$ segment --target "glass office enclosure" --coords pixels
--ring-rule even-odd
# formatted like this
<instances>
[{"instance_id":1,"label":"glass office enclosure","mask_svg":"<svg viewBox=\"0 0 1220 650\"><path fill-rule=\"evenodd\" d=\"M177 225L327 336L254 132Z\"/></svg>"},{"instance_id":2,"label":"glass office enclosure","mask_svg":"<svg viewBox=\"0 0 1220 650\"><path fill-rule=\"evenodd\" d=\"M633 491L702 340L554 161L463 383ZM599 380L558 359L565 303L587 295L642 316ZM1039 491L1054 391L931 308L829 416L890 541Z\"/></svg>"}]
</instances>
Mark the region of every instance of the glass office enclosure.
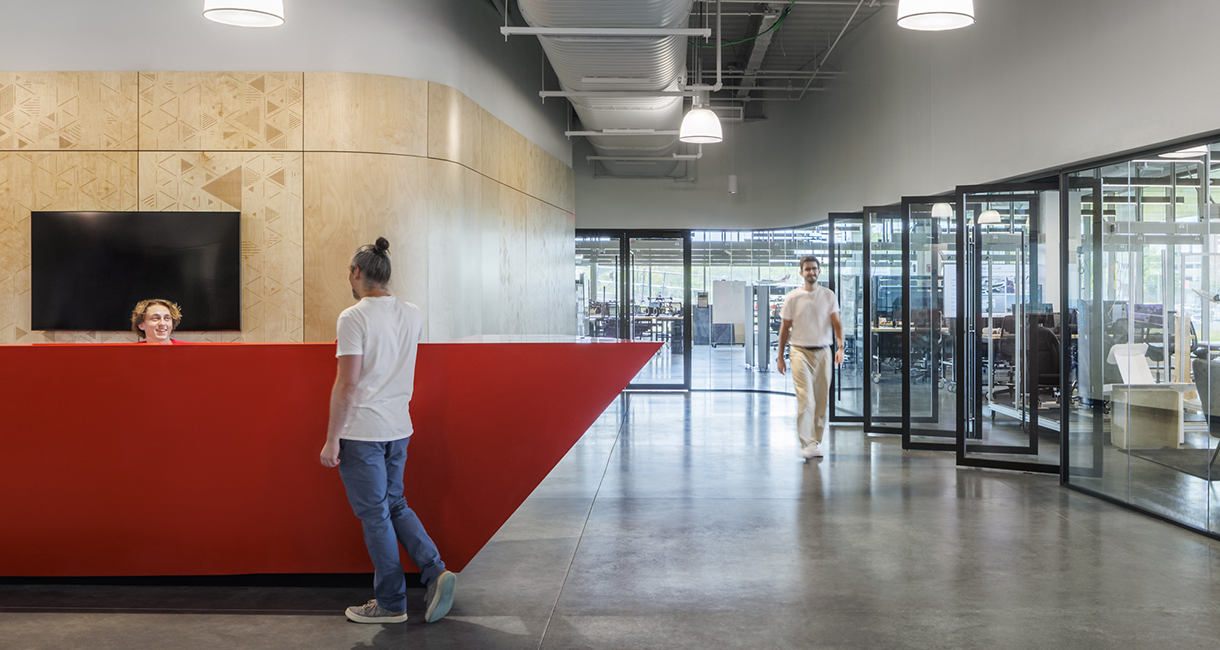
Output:
<instances>
[{"instance_id":1,"label":"glass office enclosure","mask_svg":"<svg viewBox=\"0 0 1220 650\"><path fill-rule=\"evenodd\" d=\"M903 361L907 322L902 320L904 271L908 263L903 241L903 217L900 205L879 207L865 207L864 212L864 228L867 239L863 257L867 278L864 283L864 301L866 312L864 320L864 365L866 370L864 430L869 433L901 434L907 409Z\"/></svg>"},{"instance_id":2,"label":"glass office enclosure","mask_svg":"<svg viewBox=\"0 0 1220 650\"><path fill-rule=\"evenodd\" d=\"M959 292L957 256L957 222L951 197L905 197L902 203L902 212L905 218L903 247L907 252L909 273L904 276L902 321L906 323L904 367L906 371L903 384L904 400L909 406L909 416L903 420L903 444L906 449L954 450L960 423L957 390L958 371L956 367L959 318Z\"/></svg>"},{"instance_id":3,"label":"glass office enclosure","mask_svg":"<svg viewBox=\"0 0 1220 650\"><path fill-rule=\"evenodd\" d=\"M613 231L577 230L576 239L577 332L585 336L661 342L659 350L631 382L628 388L663 389L689 389L691 382L691 349L690 234L682 231Z\"/></svg>"},{"instance_id":4,"label":"glass office enclosure","mask_svg":"<svg viewBox=\"0 0 1220 650\"><path fill-rule=\"evenodd\" d=\"M964 428L958 437L958 464L1046 472L1058 471L1060 460L1059 428L1061 389L1061 327L1059 255L1046 253L1059 251L1059 185L1003 184L988 186L958 188L958 208L963 214L962 248L967 269L965 287L965 361L962 365Z\"/></svg>"},{"instance_id":5,"label":"glass office enclosure","mask_svg":"<svg viewBox=\"0 0 1220 650\"><path fill-rule=\"evenodd\" d=\"M834 369L832 377L830 416L831 422L863 422L865 375L863 348L865 303L863 294L864 272L864 258L863 213L830 213L827 226L829 237L829 252L827 256L829 276L828 286L836 293L840 306L845 346L843 363Z\"/></svg>"},{"instance_id":6,"label":"glass office enclosure","mask_svg":"<svg viewBox=\"0 0 1220 650\"><path fill-rule=\"evenodd\" d=\"M1071 431L1064 477L1065 483L1215 535L1220 533L1220 511L1215 484L1220 475L1216 461L1220 423L1220 331L1220 212L1217 208L1220 144L1205 144L1084 170L1063 177L1067 244L1064 253L1069 270L1066 292L1071 308L1079 313L1078 342L1069 352L1068 363L1077 369L1075 392L1063 415Z\"/></svg>"}]
</instances>

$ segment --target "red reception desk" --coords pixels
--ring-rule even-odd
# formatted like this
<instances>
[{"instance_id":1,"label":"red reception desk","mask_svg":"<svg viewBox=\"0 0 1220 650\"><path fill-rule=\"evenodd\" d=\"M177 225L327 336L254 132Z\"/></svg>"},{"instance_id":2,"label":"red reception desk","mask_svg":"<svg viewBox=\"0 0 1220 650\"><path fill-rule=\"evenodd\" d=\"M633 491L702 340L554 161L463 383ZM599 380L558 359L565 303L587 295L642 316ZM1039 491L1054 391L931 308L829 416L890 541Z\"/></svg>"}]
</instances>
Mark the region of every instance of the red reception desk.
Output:
<instances>
[{"instance_id":1,"label":"red reception desk","mask_svg":"<svg viewBox=\"0 0 1220 650\"><path fill-rule=\"evenodd\" d=\"M336 365L334 344L202 344L179 346L97 345L0 345L0 576L129 576L371 572L359 523L348 505L338 471L319 465ZM406 496L436 542L450 570L461 571L658 349L660 344L578 340L531 342L485 337L480 340L420 345L411 411L415 430L406 467ZM403 553L404 568L416 571Z\"/></svg>"}]
</instances>

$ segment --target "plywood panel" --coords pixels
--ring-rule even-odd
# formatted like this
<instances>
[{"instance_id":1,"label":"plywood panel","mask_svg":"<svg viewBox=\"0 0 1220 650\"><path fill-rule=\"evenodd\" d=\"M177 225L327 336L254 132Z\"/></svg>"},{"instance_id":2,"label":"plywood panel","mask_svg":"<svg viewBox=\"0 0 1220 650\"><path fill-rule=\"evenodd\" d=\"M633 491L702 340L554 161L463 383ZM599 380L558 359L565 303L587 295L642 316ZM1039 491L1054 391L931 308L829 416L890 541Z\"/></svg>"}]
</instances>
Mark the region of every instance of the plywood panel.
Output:
<instances>
[{"instance_id":1,"label":"plywood panel","mask_svg":"<svg viewBox=\"0 0 1220 650\"><path fill-rule=\"evenodd\" d=\"M500 233L499 250L500 283L499 334L529 334L530 302L528 243L530 199L524 194L512 188L501 185L500 196Z\"/></svg>"},{"instance_id":2,"label":"plywood panel","mask_svg":"<svg viewBox=\"0 0 1220 650\"><path fill-rule=\"evenodd\" d=\"M575 198L575 189L574 170L556 158L548 155L549 160L547 173L552 185L550 191L548 202L564 211L574 214L576 209Z\"/></svg>"},{"instance_id":3,"label":"plywood panel","mask_svg":"<svg viewBox=\"0 0 1220 650\"><path fill-rule=\"evenodd\" d=\"M441 84L428 83L428 156L458 163L485 174L482 150L483 130L483 110L473 101L457 90Z\"/></svg>"},{"instance_id":4,"label":"plywood panel","mask_svg":"<svg viewBox=\"0 0 1220 650\"><path fill-rule=\"evenodd\" d=\"M527 192L528 162L528 140L506 124L501 122L499 131L500 163L500 175L497 179L503 184L520 192Z\"/></svg>"},{"instance_id":5,"label":"plywood panel","mask_svg":"<svg viewBox=\"0 0 1220 650\"><path fill-rule=\"evenodd\" d=\"M480 171L510 187L569 212L574 212L575 206L573 170L543 149L495 118L487 115L483 127L483 166Z\"/></svg>"},{"instance_id":6,"label":"plywood panel","mask_svg":"<svg viewBox=\"0 0 1220 650\"><path fill-rule=\"evenodd\" d=\"M0 153L0 343L65 342L99 341L134 338L131 334L101 332L32 332L30 328L30 212L41 210L131 210L136 208L137 162L135 153L54 152L50 153Z\"/></svg>"},{"instance_id":7,"label":"plywood panel","mask_svg":"<svg viewBox=\"0 0 1220 650\"><path fill-rule=\"evenodd\" d=\"M553 236L554 230L553 207L530 196L527 200L527 249L528 263L527 282L530 288L527 305L527 334L556 334L560 315L553 312L559 284L557 258L562 248L557 238Z\"/></svg>"},{"instance_id":8,"label":"plywood panel","mask_svg":"<svg viewBox=\"0 0 1220 650\"><path fill-rule=\"evenodd\" d=\"M303 157L299 153L177 152L145 152L140 154L140 204L142 209L183 211L238 210L242 213L242 330L240 338L233 333L184 335L182 340L240 340L248 342L300 342L303 338ZM183 329L190 330L189 314L184 314Z\"/></svg>"},{"instance_id":9,"label":"plywood panel","mask_svg":"<svg viewBox=\"0 0 1220 650\"><path fill-rule=\"evenodd\" d=\"M139 76L139 133L141 150L300 150L303 146L303 73L241 72L141 72Z\"/></svg>"},{"instance_id":10,"label":"plywood panel","mask_svg":"<svg viewBox=\"0 0 1220 650\"><path fill-rule=\"evenodd\" d=\"M428 147L428 82L382 75L321 72L305 73L305 150L386 153L426 156Z\"/></svg>"},{"instance_id":11,"label":"plywood panel","mask_svg":"<svg viewBox=\"0 0 1220 650\"><path fill-rule=\"evenodd\" d=\"M508 128L505 124L484 109L480 112L481 132L481 159L477 169L481 173L494 180L500 180L502 176L502 168L501 151L504 132Z\"/></svg>"},{"instance_id":12,"label":"plywood panel","mask_svg":"<svg viewBox=\"0 0 1220 650\"><path fill-rule=\"evenodd\" d=\"M555 292L548 307L548 313L552 315L549 324L552 329L550 333L572 335L576 335L575 258L575 214L550 207L549 237L553 240L552 257L549 265L554 269L557 279Z\"/></svg>"},{"instance_id":13,"label":"plywood panel","mask_svg":"<svg viewBox=\"0 0 1220 650\"><path fill-rule=\"evenodd\" d=\"M335 340L335 322L340 312L354 303L347 280L350 258L360 245L374 242L379 235L389 239L393 272L390 288L394 296L417 305L427 314L429 310L428 240L431 217L427 214L431 165L440 163L423 158L353 153L324 153L310 152L305 154L306 191L305 198L305 340L325 342Z\"/></svg>"},{"instance_id":14,"label":"plywood panel","mask_svg":"<svg viewBox=\"0 0 1220 650\"><path fill-rule=\"evenodd\" d=\"M483 292L481 270L484 261L479 210L483 201L480 190L483 176L458 164L444 161L431 161L429 203L428 214L430 218L428 264L429 294L429 341L440 342L482 333L482 298Z\"/></svg>"},{"instance_id":15,"label":"plywood panel","mask_svg":"<svg viewBox=\"0 0 1220 650\"><path fill-rule=\"evenodd\" d=\"M501 334L500 315L504 299L501 280L502 248L501 235L502 228L501 205L501 192L504 186L492 179L481 176L480 189L479 230L482 254L480 269L480 282L482 294L481 323L480 334Z\"/></svg>"},{"instance_id":16,"label":"plywood panel","mask_svg":"<svg viewBox=\"0 0 1220 650\"><path fill-rule=\"evenodd\" d=\"M0 150L135 150L138 131L138 75L134 72L0 72Z\"/></svg>"},{"instance_id":17,"label":"plywood panel","mask_svg":"<svg viewBox=\"0 0 1220 650\"><path fill-rule=\"evenodd\" d=\"M575 211L574 190L574 171L536 144L522 138L524 169L523 176L520 180L523 192L563 210L571 212Z\"/></svg>"}]
</instances>

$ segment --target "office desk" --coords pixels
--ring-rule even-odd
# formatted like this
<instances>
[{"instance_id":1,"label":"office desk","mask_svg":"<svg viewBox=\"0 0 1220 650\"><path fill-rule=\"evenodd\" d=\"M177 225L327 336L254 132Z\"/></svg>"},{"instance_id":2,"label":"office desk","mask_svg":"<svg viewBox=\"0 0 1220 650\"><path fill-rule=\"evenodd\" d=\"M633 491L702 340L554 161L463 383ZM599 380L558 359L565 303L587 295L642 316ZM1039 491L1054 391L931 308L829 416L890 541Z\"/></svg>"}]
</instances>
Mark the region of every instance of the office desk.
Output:
<instances>
[{"instance_id":1,"label":"office desk","mask_svg":"<svg viewBox=\"0 0 1220 650\"><path fill-rule=\"evenodd\" d=\"M632 316L634 322L633 333L637 339L646 334L650 340L659 340L669 342L673 354L681 353L683 349L683 316L663 315ZM656 330L661 330L658 338Z\"/></svg>"},{"instance_id":2,"label":"office desk","mask_svg":"<svg viewBox=\"0 0 1220 650\"><path fill-rule=\"evenodd\" d=\"M82 345L0 345L0 403L6 452L0 456L0 576L122 576L372 572L372 566L337 470L321 467L318 458L326 433L330 391L336 374L335 343L308 344ZM410 411L415 430L406 467L406 495L452 570L460 571L542 480L660 346L655 343L577 341L574 337L533 338L485 337L481 340L420 345ZM151 377L165 377L153 399L142 389Z\"/></svg>"}]
</instances>

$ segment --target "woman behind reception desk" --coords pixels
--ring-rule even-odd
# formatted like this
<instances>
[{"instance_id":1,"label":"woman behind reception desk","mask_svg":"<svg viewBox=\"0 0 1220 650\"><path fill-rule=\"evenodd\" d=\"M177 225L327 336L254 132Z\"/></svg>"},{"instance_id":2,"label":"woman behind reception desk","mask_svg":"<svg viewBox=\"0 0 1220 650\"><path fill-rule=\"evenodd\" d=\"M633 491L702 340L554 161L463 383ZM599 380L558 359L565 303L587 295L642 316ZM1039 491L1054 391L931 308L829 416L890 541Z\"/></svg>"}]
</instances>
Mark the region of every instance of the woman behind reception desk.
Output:
<instances>
[{"instance_id":1,"label":"woman behind reception desk","mask_svg":"<svg viewBox=\"0 0 1220 650\"><path fill-rule=\"evenodd\" d=\"M136 306L131 315L132 329L141 340L138 342L159 345L170 345L176 343L170 338L172 333L182 321L182 315L179 306L171 301L160 299L141 300Z\"/></svg>"}]
</instances>

